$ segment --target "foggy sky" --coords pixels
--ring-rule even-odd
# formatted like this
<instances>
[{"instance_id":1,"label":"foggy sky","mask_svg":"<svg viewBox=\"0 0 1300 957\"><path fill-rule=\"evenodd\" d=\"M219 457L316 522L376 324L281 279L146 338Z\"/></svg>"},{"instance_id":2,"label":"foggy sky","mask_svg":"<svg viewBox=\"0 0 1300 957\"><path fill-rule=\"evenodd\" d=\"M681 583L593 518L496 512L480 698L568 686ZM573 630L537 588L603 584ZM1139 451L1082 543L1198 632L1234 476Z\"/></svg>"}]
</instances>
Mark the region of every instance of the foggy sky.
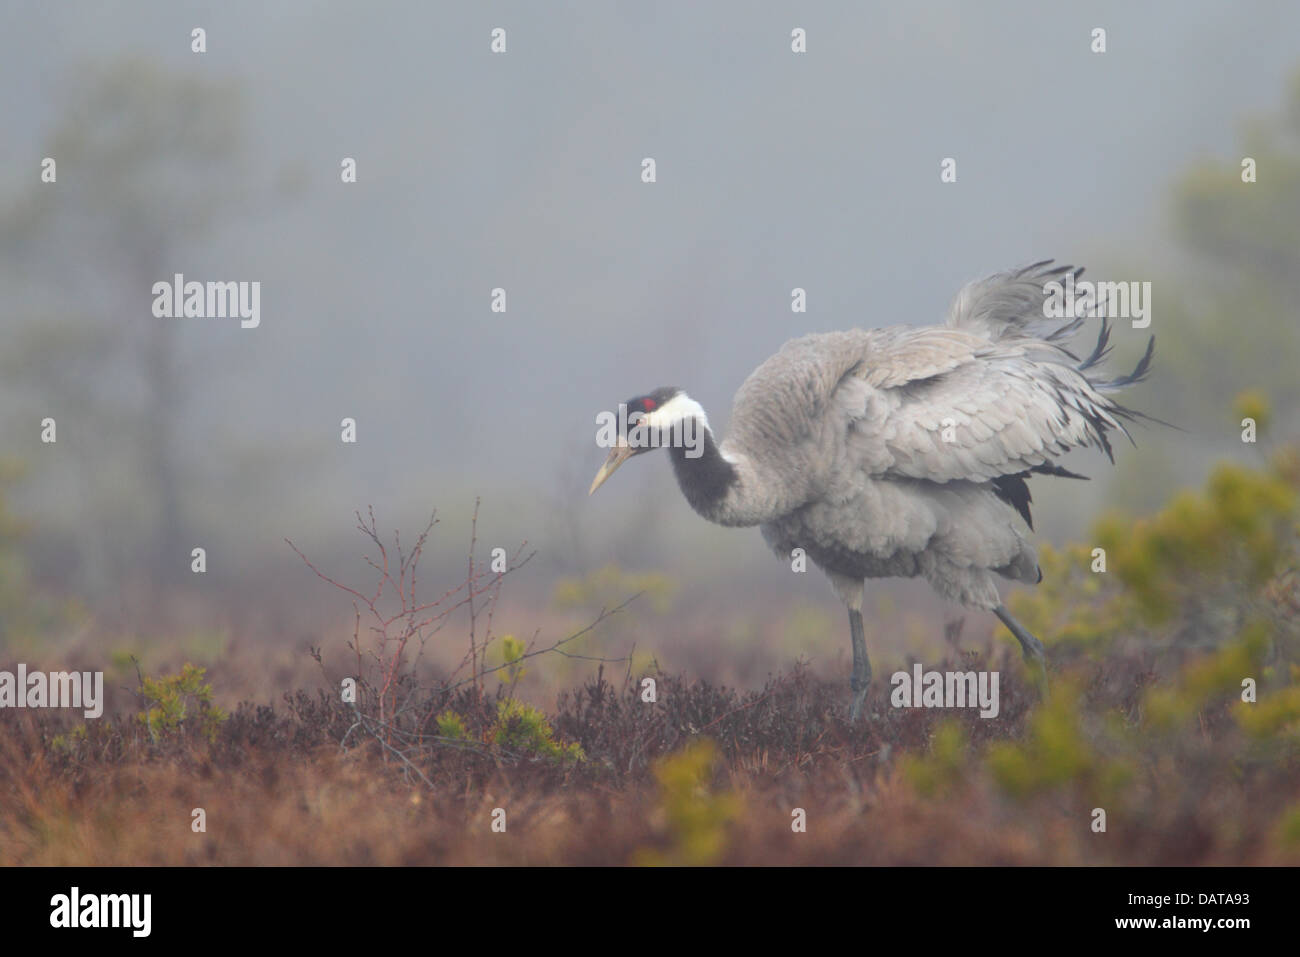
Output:
<instances>
[{"instance_id":1,"label":"foggy sky","mask_svg":"<svg viewBox=\"0 0 1300 957\"><path fill-rule=\"evenodd\" d=\"M1042 258L1112 264L1137 251L1159 258L1166 191L1191 159L1233 155L1242 117L1276 108L1284 81L1300 60L1300 5L1277 3L1102 3L1086 11L1041 3L374 3L5 3L0 14L0 194L30 190L68 87L85 64L134 56L240 87L247 107L246 175L271 187L266 204L221 215L212 238L159 267L156 276L262 282L262 326L254 331L193 319L181 330L189 384L184 455L196 478L219 473L233 437L280 450L287 470L238 508L208 489L226 535L256 551L347 526L351 509L373 502L406 524L438 505L463 510L476 492L496 498L495 526L506 538L568 548L537 522L560 501L587 516L601 542L656 531L646 514L663 508L673 529L688 515L665 461L629 467L588 503L585 489L603 455L593 444L596 413L665 383L686 387L724 435L732 395L749 371L791 337L815 330L937 321L964 280ZM151 323L149 288L140 288L137 313L106 315L108 322ZM357 418L359 446L339 447L338 421ZM341 157L358 159L359 184L339 183ZM209 53L189 52L191 27L206 28ZM939 161L957 159L958 183L939 184ZM508 53L489 53L490 29L507 29ZM1089 52L1092 27L1108 29L1108 53ZM790 53L790 30L807 29L808 54ZM790 313L790 289L807 289L808 313ZM4 443L21 456L38 452L26 433ZM507 289L508 313L489 311L490 290ZM641 158L656 159L658 183L640 182ZM1121 349L1144 336L1120 328ZM756 536L735 553L759 552Z\"/></svg>"}]
</instances>

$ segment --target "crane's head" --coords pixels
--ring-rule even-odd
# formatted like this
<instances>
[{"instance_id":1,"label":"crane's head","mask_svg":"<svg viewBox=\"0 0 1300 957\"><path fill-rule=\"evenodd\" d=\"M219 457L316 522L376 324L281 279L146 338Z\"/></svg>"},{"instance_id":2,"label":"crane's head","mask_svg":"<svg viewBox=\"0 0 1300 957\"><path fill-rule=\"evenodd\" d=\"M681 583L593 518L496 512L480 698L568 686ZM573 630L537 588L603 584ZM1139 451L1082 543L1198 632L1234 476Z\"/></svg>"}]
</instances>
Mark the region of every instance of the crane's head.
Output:
<instances>
[{"instance_id":1,"label":"crane's head","mask_svg":"<svg viewBox=\"0 0 1300 957\"><path fill-rule=\"evenodd\" d=\"M611 450L588 491L590 495L629 458L671 444L684 444L682 437L689 430L694 442L695 429L683 429L687 420L704 418L702 408L679 388L670 386L657 389L650 393L630 399L620 405L617 413L602 412L597 418L597 443Z\"/></svg>"}]
</instances>

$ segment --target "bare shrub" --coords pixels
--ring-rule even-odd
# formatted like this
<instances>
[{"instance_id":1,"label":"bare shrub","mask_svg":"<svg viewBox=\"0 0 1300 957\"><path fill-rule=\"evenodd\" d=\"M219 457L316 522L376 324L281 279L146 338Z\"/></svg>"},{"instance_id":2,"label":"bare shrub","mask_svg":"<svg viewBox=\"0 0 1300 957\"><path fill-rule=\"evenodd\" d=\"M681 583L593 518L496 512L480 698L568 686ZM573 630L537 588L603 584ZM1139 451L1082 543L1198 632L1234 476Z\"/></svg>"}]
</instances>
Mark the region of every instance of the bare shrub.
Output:
<instances>
[{"instance_id":1,"label":"bare shrub","mask_svg":"<svg viewBox=\"0 0 1300 957\"><path fill-rule=\"evenodd\" d=\"M527 643L494 633L494 618L505 581L535 555L524 540L497 570L475 558L479 501L475 501L464 579L431 599L422 595L418 566L438 520L435 512L408 552L395 531L389 546L380 535L373 508L356 514L358 530L376 550L364 559L378 576L372 587L352 586L326 574L287 538L286 542L318 578L351 596L355 629L348 645L355 663L352 686L345 687L341 700L350 707L353 719L338 743L345 749L359 739L374 740L411 775L433 786L420 764L432 747L443 746L511 760L558 755L573 761L582 751L552 740L553 731L540 711L509 703L525 660L549 654L607 662L627 659L575 654L564 648L625 608L636 596L600 612L586 627L546 645L536 632ZM429 643L463 610L466 623L464 654L449 672L429 681L422 666ZM510 684L498 686L495 700L489 700L484 679L500 671ZM488 666L488 651L499 641L505 649L501 665ZM320 648L312 648L313 657L324 666ZM536 749L517 749L521 742L535 742Z\"/></svg>"}]
</instances>

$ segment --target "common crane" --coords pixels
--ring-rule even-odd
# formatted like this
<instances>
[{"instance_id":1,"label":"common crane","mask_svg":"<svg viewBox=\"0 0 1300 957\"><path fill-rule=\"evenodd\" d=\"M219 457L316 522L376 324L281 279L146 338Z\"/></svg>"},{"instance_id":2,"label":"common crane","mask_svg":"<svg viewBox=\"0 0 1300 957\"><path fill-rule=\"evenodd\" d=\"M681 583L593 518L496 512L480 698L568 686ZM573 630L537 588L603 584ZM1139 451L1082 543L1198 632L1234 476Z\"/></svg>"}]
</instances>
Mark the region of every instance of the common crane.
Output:
<instances>
[{"instance_id":1,"label":"common crane","mask_svg":"<svg viewBox=\"0 0 1300 957\"><path fill-rule=\"evenodd\" d=\"M590 489L591 494L629 458L666 445L684 496L699 515L725 526L759 526L768 545L787 561L798 547L825 573L848 610L853 655L851 719L856 721L872 678L861 615L865 578L923 576L937 592L968 607L992 611L1018 640L1026 658L1045 670L1043 646L1003 606L993 574L1029 584L1042 581L1036 555L1019 522L1032 531L1028 480L1034 473L1083 479L1052 462L1074 447L1098 446L1114 461L1108 434L1142 415L1113 401L1108 394L1144 378L1150 367L1155 338L1131 374L1104 382L1094 369L1108 352L1109 324L1103 317L1093 352L1081 360L1063 344L1083 325L1085 314L1054 324L1043 316L1047 284L1084 271L1044 261L967 284L956 297L943 326L901 326L806 335L788 342L753 372L736 392L728 437L718 444L702 407L679 388L669 386L629 400L617 436Z\"/></svg>"}]
</instances>

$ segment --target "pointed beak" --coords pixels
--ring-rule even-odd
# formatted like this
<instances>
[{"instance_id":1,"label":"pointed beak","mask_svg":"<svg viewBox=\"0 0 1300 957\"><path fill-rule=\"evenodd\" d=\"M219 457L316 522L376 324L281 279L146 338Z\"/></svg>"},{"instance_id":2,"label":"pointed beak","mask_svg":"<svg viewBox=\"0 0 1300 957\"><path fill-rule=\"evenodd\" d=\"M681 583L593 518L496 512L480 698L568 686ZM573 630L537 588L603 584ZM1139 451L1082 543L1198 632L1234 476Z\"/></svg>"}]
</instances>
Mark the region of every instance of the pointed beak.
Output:
<instances>
[{"instance_id":1,"label":"pointed beak","mask_svg":"<svg viewBox=\"0 0 1300 957\"><path fill-rule=\"evenodd\" d=\"M612 449L596 475L589 490L589 495L593 493L633 454L633 448L625 444L619 444Z\"/></svg>"}]
</instances>

